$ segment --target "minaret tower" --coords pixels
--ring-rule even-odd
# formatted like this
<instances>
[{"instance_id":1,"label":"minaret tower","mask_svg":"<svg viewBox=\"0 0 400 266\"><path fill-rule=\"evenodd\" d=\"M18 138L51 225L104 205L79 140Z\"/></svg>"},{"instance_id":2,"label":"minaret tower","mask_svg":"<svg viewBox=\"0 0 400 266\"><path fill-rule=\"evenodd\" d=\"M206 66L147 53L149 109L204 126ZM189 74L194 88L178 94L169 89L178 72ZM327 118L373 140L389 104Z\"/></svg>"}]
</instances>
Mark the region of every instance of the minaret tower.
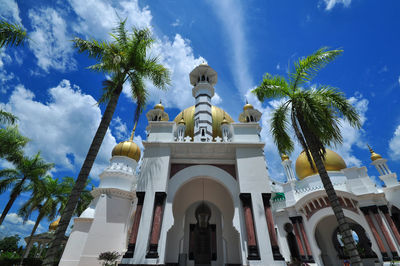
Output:
<instances>
[{"instance_id":1,"label":"minaret tower","mask_svg":"<svg viewBox=\"0 0 400 266\"><path fill-rule=\"evenodd\" d=\"M386 187L397 186L398 184L397 177L396 173L392 173L387 164L387 159L381 158L383 157L379 154L375 153L375 151L368 145L369 150L371 154L371 159L372 163L371 164L375 166L378 171L380 175L379 178L384 182Z\"/></svg>"},{"instance_id":2,"label":"minaret tower","mask_svg":"<svg viewBox=\"0 0 400 266\"><path fill-rule=\"evenodd\" d=\"M190 81L193 86L192 93L195 99L194 130L194 141L198 141L207 142L212 141L213 132L212 131L212 126L211 99L214 95L214 86L217 82L217 72L205 63L202 63L193 70L190 74Z\"/></svg>"},{"instance_id":3,"label":"minaret tower","mask_svg":"<svg viewBox=\"0 0 400 266\"><path fill-rule=\"evenodd\" d=\"M292 162L287 154L282 154L281 157L282 163L281 163L284 169L286 177L287 177L287 182L292 182L296 181L296 179L292 166Z\"/></svg>"}]
</instances>

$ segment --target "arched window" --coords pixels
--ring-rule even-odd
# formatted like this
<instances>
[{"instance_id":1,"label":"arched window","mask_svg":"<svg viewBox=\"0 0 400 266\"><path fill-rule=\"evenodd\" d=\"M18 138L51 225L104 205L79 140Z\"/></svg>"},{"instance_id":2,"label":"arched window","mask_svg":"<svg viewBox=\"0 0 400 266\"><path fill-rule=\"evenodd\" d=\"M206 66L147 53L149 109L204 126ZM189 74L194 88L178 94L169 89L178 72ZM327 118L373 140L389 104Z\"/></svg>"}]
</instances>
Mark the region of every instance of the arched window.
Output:
<instances>
[{"instance_id":1,"label":"arched window","mask_svg":"<svg viewBox=\"0 0 400 266\"><path fill-rule=\"evenodd\" d=\"M207 81L208 83L209 81L208 75L206 79Z\"/></svg>"},{"instance_id":2,"label":"arched window","mask_svg":"<svg viewBox=\"0 0 400 266\"><path fill-rule=\"evenodd\" d=\"M201 80L204 81L205 81L205 77L206 76L202 75Z\"/></svg>"}]
</instances>

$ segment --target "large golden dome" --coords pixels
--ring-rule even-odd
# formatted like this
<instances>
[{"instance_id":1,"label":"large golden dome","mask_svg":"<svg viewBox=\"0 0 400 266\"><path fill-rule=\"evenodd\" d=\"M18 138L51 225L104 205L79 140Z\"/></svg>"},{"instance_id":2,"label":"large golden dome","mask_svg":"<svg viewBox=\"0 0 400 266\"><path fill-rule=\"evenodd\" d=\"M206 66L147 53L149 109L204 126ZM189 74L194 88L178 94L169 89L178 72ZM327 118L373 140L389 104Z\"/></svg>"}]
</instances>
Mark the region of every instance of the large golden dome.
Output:
<instances>
[{"instance_id":1,"label":"large golden dome","mask_svg":"<svg viewBox=\"0 0 400 266\"><path fill-rule=\"evenodd\" d=\"M296 161L295 167L296 173L299 179L301 180L307 177L318 173L314 162L314 168L315 170L312 169L309 163L306 155L304 151L300 153L300 154ZM338 171L347 167L342 157L332 150L326 149L326 152L324 164L325 166L327 171Z\"/></svg>"},{"instance_id":2,"label":"large golden dome","mask_svg":"<svg viewBox=\"0 0 400 266\"><path fill-rule=\"evenodd\" d=\"M130 141L125 141L121 142L114 147L112 151L112 156L125 156L135 160L137 162L139 161L141 153L140 149L137 144L132 141L128 140Z\"/></svg>"},{"instance_id":3,"label":"large golden dome","mask_svg":"<svg viewBox=\"0 0 400 266\"><path fill-rule=\"evenodd\" d=\"M226 122L227 120L230 124L231 123L235 121L225 112L221 108L214 106L211 107L212 118L212 122L213 138L218 137L216 136L222 137L221 126L221 124L225 116ZM182 118L182 113L183 111L183 117L186 124L185 136L189 136L193 138L194 134L194 118L195 106L190 106L192 107L186 108L186 109L181 112L175 117L174 122L178 124L179 122Z\"/></svg>"}]
</instances>

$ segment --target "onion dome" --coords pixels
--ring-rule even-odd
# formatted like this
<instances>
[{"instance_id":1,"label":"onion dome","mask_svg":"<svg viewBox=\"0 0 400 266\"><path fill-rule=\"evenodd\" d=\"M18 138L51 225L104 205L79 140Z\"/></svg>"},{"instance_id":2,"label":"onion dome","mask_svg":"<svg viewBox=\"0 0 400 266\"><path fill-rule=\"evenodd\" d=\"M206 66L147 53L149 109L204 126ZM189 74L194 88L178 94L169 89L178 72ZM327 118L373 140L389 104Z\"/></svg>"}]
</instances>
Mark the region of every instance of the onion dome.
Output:
<instances>
[{"instance_id":1,"label":"onion dome","mask_svg":"<svg viewBox=\"0 0 400 266\"><path fill-rule=\"evenodd\" d=\"M160 99L160 103L156 104L154 107L154 109L158 109L164 111L164 105L163 107L162 103Z\"/></svg>"},{"instance_id":2,"label":"onion dome","mask_svg":"<svg viewBox=\"0 0 400 266\"><path fill-rule=\"evenodd\" d=\"M225 115L225 120L229 123L233 123L234 121L224 110L220 108L215 106L211 106L212 120L212 124L213 138L216 138L218 136L222 138L222 136L221 125L223 121ZM194 120L195 106L191 106L191 107L185 109L176 116L174 120L174 122L178 125L183 115L185 119L186 127L185 132L185 136L189 136L193 138L194 136Z\"/></svg>"},{"instance_id":3,"label":"onion dome","mask_svg":"<svg viewBox=\"0 0 400 266\"><path fill-rule=\"evenodd\" d=\"M185 125L186 123L183 117L183 115L181 119L178 123L180 125Z\"/></svg>"},{"instance_id":4,"label":"onion dome","mask_svg":"<svg viewBox=\"0 0 400 266\"><path fill-rule=\"evenodd\" d=\"M123 156L128 157L136 161L137 162L139 161L141 153L139 146L135 143L133 141L129 140L130 141L125 141L121 142L114 147L112 151L112 156Z\"/></svg>"},{"instance_id":5,"label":"onion dome","mask_svg":"<svg viewBox=\"0 0 400 266\"><path fill-rule=\"evenodd\" d=\"M55 231L57 228L59 224L61 217L58 218L58 219L52 222L49 226L49 231Z\"/></svg>"},{"instance_id":6,"label":"onion dome","mask_svg":"<svg viewBox=\"0 0 400 266\"><path fill-rule=\"evenodd\" d=\"M296 173L299 179L301 180L307 177L318 173L314 162L313 161L314 169L312 169L306 155L304 151L300 153L300 154L296 161L295 167ZM324 164L327 171L339 171L345 168L347 168L346 164L342 157L332 150L326 149Z\"/></svg>"},{"instance_id":7,"label":"onion dome","mask_svg":"<svg viewBox=\"0 0 400 266\"><path fill-rule=\"evenodd\" d=\"M253 105L249 104L247 100L246 99L246 103L243 108L243 111L250 110L254 109Z\"/></svg>"},{"instance_id":8,"label":"onion dome","mask_svg":"<svg viewBox=\"0 0 400 266\"><path fill-rule=\"evenodd\" d=\"M368 145L369 150L371 154L371 157L370 157L372 161L379 160L377 159L382 159L382 156L379 154L375 153L373 149Z\"/></svg>"},{"instance_id":9,"label":"onion dome","mask_svg":"<svg viewBox=\"0 0 400 266\"><path fill-rule=\"evenodd\" d=\"M225 125L230 123L226 120L226 116L224 112L224 116L223 119L221 123L221 125Z\"/></svg>"},{"instance_id":10,"label":"onion dome","mask_svg":"<svg viewBox=\"0 0 400 266\"><path fill-rule=\"evenodd\" d=\"M285 154L282 154L281 156L281 160L284 161L289 160L289 156Z\"/></svg>"}]
</instances>

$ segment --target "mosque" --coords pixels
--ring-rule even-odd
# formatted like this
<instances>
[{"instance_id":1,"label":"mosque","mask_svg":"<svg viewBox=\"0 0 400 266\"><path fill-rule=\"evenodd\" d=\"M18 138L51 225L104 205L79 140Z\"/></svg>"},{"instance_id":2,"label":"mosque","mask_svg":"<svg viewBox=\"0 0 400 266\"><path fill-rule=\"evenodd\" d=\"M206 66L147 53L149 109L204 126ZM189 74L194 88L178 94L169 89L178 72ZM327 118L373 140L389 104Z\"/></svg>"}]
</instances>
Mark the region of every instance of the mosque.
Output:
<instances>
[{"instance_id":1,"label":"mosque","mask_svg":"<svg viewBox=\"0 0 400 266\"><path fill-rule=\"evenodd\" d=\"M119 265L287 265L287 262L299 261L314 265L342 265L348 258L340 237L337 223L318 174L312 169L303 153L296 159L295 168L288 156L282 155L282 168L288 180L284 183L272 181L268 173L264 152L264 144L260 138L260 123L261 113L250 104L246 104L236 123L224 110L211 104L218 73L204 63L195 68L189 75L195 104L179 113L173 121L169 121L169 117L161 103L156 105L146 115L148 121L147 134L142 157L140 148L132 140L121 142L113 149L109 167L100 175L100 185L91 192L94 198L89 207L74 222L73 228L60 262L62 266L83 265L99 265L98 257L101 252L116 251L120 253ZM391 172L386 160L371 149L371 160L385 186L377 187L368 174L366 167L347 167L345 162L335 151L327 150L325 164L357 243L364 265L383 265L399 259L400 245L400 186L395 173ZM140 173L135 172L140 161Z\"/></svg>"}]
</instances>

